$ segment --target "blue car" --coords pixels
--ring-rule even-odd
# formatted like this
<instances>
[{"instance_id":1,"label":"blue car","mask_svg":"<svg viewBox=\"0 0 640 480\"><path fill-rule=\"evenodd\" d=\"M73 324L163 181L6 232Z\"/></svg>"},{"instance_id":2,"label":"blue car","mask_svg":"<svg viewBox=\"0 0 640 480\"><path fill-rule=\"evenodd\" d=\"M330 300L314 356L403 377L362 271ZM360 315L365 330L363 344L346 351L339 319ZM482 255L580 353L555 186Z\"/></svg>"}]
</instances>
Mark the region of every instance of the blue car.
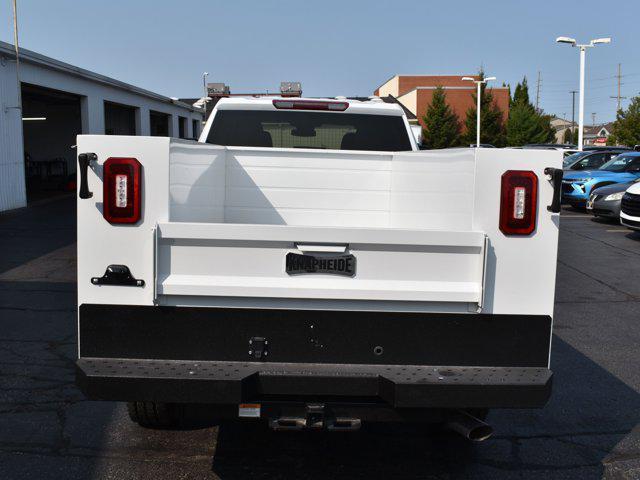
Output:
<instances>
[{"instance_id":1,"label":"blue car","mask_svg":"<svg viewBox=\"0 0 640 480\"><path fill-rule=\"evenodd\" d=\"M588 170L565 170L562 187L562 197L563 203L567 203L575 207L584 207L588 198L593 189L607 185L630 182L640 178L640 152L630 152L621 154L607 162L598 169Z\"/></svg>"}]
</instances>

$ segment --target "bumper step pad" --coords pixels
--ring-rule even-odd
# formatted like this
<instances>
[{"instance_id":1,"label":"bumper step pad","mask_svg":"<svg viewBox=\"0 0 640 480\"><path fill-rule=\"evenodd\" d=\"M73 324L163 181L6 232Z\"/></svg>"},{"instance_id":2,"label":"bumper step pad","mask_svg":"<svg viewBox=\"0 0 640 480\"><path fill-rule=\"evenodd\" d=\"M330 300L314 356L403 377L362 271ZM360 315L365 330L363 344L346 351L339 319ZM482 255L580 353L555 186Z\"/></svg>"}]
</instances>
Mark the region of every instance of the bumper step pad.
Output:
<instances>
[{"instance_id":1,"label":"bumper step pad","mask_svg":"<svg viewBox=\"0 0 640 480\"><path fill-rule=\"evenodd\" d=\"M550 396L552 373L549 369L528 367L463 367L388 365L355 365L251 362L232 362L82 358L77 361L77 382L89 398L123 401L143 400L171 402L233 404L259 400L266 396L338 396L348 402L350 397L368 397L398 408L532 408L544 406Z\"/></svg>"}]
</instances>

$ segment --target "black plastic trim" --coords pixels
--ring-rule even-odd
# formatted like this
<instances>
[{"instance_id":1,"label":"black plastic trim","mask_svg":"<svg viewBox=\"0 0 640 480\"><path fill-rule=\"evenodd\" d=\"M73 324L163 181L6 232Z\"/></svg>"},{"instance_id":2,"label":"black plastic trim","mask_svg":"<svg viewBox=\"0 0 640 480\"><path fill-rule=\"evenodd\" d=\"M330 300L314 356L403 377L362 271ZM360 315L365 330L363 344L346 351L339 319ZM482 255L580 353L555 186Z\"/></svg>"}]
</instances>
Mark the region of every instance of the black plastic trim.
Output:
<instances>
[{"instance_id":1,"label":"black plastic trim","mask_svg":"<svg viewBox=\"0 0 640 480\"><path fill-rule=\"evenodd\" d=\"M555 168L548 167L543 171L546 175L550 176L550 180L554 189L554 193L552 203L551 205L547 206L547 210L553 213L558 213L561 211L562 193L563 188L562 186L563 174L563 170Z\"/></svg>"},{"instance_id":2,"label":"black plastic trim","mask_svg":"<svg viewBox=\"0 0 640 480\"><path fill-rule=\"evenodd\" d=\"M543 315L514 315L352 311L146 306L83 304L79 310L80 357L217 361L250 361L249 340L255 337L265 337L269 343L268 361L273 362L471 366L516 367L547 367L551 332L551 317Z\"/></svg>"},{"instance_id":3,"label":"black plastic trim","mask_svg":"<svg viewBox=\"0 0 640 480\"><path fill-rule=\"evenodd\" d=\"M93 197L93 193L89 191L88 184L88 168L91 161L97 160L97 155L94 153L82 153L78 155L80 179L79 198L82 199L88 199Z\"/></svg>"},{"instance_id":4,"label":"black plastic trim","mask_svg":"<svg viewBox=\"0 0 640 480\"><path fill-rule=\"evenodd\" d=\"M143 287L145 284L144 280L134 278L127 265L109 265L106 269L104 275L101 277L91 277L91 283L96 285L134 286Z\"/></svg>"}]
</instances>

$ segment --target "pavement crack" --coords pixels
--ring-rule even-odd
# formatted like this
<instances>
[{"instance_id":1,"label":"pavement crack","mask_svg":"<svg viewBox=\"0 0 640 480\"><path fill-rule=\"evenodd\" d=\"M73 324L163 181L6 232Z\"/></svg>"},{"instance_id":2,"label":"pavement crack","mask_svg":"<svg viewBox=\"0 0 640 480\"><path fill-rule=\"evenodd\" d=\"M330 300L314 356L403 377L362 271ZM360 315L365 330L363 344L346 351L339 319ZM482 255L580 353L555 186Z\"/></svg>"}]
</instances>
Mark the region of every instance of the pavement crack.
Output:
<instances>
[{"instance_id":1,"label":"pavement crack","mask_svg":"<svg viewBox=\"0 0 640 480\"><path fill-rule=\"evenodd\" d=\"M562 265L583 275L596 282L601 285L611 289L616 292L628 297L627 301L640 301L640 298L637 297L629 293L623 291L614 286L610 285L596 277L559 259L557 260L558 264Z\"/></svg>"},{"instance_id":2,"label":"pavement crack","mask_svg":"<svg viewBox=\"0 0 640 480\"><path fill-rule=\"evenodd\" d=\"M634 255L635 256L640 256L640 252L622 248L616 245L600 239L594 238L588 235L583 234L571 229L567 229L567 232L588 240L606 245L608 249L609 248Z\"/></svg>"}]
</instances>

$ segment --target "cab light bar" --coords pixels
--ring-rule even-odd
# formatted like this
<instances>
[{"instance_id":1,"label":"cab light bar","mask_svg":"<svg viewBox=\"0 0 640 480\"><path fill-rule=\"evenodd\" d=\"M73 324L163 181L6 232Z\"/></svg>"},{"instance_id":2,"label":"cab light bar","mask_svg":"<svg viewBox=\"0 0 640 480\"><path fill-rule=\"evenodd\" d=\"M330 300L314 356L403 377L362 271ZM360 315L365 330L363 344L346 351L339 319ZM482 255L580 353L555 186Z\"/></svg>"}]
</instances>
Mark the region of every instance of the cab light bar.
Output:
<instances>
[{"instance_id":1,"label":"cab light bar","mask_svg":"<svg viewBox=\"0 0 640 480\"><path fill-rule=\"evenodd\" d=\"M141 216L141 201L142 167L136 158L110 158L105 161L103 168L103 216L111 224L132 224L138 222Z\"/></svg>"},{"instance_id":2,"label":"cab light bar","mask_svg":"<svg viewBox=\"0 0 640 480\"><path fill-rule=\"evenodd\" d=\"M502 175L501 184L501 195L499 228L506 235L529 235L534 232L536 227L537 205L537 194L538 180L536 174L531 171L523 171L509 170Z\"/></svg>"},{"instance_id":3,"label":"cab light bar","mask_svg":"<svg viewBox=\"0 0 640 480\"><path fill-rule=\"evenodd\" d=\"M308 110L345 111L349 106L349 102L330 102L322 101L300 100L286 100L274 99L273 104L276 109Z\"/></svg>"}]
</instances>

